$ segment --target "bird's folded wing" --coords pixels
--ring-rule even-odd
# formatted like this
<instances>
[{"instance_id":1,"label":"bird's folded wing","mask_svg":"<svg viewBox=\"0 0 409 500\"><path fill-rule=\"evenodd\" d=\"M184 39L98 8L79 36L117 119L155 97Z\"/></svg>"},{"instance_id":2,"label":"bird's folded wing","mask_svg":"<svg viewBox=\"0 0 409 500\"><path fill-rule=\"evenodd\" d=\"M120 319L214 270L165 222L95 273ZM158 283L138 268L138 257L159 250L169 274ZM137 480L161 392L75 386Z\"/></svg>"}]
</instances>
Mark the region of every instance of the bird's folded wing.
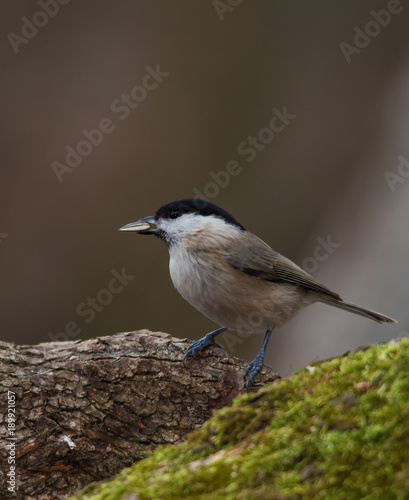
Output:
<instances>
[{"instance_id":1,"label":"bird's folded wing","mask_svg":"<svg viewBox=\"0 0 409 500\"><path fill-rule=\"evenodd\" d=\"M314 291L331 297L335 299L340 299L339 295L322 285L311 276L293 262L274 251L265 243L254 235L248 238L248 234L243 249L243 244L239 245L240 250L226 252L225 257L226 263L233 268L251 276L268 281L280 283L289 283L303 288L310 291Z\"/></svg>"}]
</instances>

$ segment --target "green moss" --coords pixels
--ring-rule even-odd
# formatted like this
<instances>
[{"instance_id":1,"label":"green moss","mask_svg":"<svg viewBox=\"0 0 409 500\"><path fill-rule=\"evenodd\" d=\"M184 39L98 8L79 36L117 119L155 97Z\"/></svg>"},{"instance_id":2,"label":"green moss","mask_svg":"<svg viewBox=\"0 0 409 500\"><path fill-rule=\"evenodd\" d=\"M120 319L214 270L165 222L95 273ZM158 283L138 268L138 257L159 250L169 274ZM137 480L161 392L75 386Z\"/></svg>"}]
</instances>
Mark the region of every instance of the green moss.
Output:
<instances>
[{"instance_id":1,"label":"green moss","mask_svg":"<svg viewBox=\"0 0 409 500\"><path fill-rule=\"evenodd\" d=\"M409 498L409 339L405 338L397 342L373 346L365 350L316 364L298 372L289 378L264 387L257 393L246 394L237 398L230 407L217 411L201 430L191 434L185 443L158 449L146 459L123 471L111 481L91 484L71 499L118 500L132 493L140 500L156 499L171 500L187 499L270 500L316 499L343 500L364 499L397 500Z\"/></svg>"}]
</instances>

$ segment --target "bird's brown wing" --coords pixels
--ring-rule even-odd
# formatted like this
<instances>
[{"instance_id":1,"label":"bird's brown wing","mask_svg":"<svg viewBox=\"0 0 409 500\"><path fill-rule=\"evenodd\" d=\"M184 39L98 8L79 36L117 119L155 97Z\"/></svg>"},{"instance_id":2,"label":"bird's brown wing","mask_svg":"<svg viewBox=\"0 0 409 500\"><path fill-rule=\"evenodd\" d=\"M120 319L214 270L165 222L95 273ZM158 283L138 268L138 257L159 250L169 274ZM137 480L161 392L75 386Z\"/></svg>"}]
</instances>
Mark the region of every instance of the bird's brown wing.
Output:
<instances>
[{"instance_id":1,"label":"bird's brown wing","mask_svg":"<svg viewBox=\"0 0 409 500\"><path fill-rule=\"evenodd\" d=\"M254 235L247 233L236 250L226 252L225 257L227 264L236 269L256 278L278 283L289 283L305 289L329 296L335 299L340 299L339 295L322 285L306 272L291 261L273 250L264 242Z\"/></svg>"}]
</instances>

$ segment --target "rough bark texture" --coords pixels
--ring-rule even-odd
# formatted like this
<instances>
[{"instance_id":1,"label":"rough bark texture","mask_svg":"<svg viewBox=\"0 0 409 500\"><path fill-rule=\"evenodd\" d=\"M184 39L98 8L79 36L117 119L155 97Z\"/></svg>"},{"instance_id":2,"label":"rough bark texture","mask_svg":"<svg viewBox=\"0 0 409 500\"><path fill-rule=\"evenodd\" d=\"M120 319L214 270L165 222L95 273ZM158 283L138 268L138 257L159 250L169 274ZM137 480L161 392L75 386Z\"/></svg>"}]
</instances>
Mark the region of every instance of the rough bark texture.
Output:
<instances>
[{"instance_id":1,"label":"rough bark texture","mask_svg":"<svg viewBox=\"0 0 409 500\"><path fill-rule=\"evenodd\" d=\"M409 338L385 344L366 346L359 351L308 366L286 379L266 385L255 394L244 394L236 398L231 406L220 409L197 432L191 433L183 443L158 449L149 457L124 470L113 479L89 485L69 500L314 500L408 500L409 493Z\"/></svg>"},{"instance_id":2,"label":"rough bark texture","mask_svg":"<svg viewBox=\"0 0 409 500\"><path fill-rule=\"evenodd\" d=\"M46 343L33 346L21 346L0 342L0 464L0 498L63 499L90 482L110 477L123 468L142 458L160 444L181 442L187 433L198 428L210 417L212 410L229 405L233 398L244 391L243 377L245 362L217 348L208 348L197 361L190 360L186 370L181 361L189 341L173 338L167 334L144 330L84 341ZM10 458L15 458L16 494L8 492L11 466ZM267 368L256 378L259 384L272 381L279 376ZM13 433L14 398L16 427Z\"/></svg>"}]
</instances>

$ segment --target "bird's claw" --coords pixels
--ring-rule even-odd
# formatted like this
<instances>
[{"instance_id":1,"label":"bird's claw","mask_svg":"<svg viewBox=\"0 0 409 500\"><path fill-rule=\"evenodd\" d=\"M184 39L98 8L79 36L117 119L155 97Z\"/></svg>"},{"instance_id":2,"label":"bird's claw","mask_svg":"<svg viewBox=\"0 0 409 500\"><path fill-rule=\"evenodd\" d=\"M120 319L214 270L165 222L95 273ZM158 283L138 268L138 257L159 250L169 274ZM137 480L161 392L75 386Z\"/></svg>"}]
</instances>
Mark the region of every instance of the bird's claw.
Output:
<instances>
[{"instance_id":1,"label":"bird's claw","mask_svg":"<svg viewBox=\"0 0 409 500\"><path fill-rule=\"evenodd\" d=\"M246 369L244 374L244 378L246 381L246 388L248 388L253 382L255 377L261 370L263 366L263 365L267 366L271 368L270 366L264 363L264 356L263 356L258 355L254 360L250 362Z\"/></svg>"},{"instance_id":2,"label":"bird's claw","mask_svg":"<svg viewBox=\"0 0 409 500\"><path fill-rule=\"evenodd\" d=\"M186 362L190 356L191 357L196 360L197 358L197 354L204 349L209 346L213 346L218 347L223 349L223 346L215 341L213 337L208 337L206 336L191 344L188 348L185 353L183 359L183 364L186 369Z\"/></svg>"}]
</instances>

